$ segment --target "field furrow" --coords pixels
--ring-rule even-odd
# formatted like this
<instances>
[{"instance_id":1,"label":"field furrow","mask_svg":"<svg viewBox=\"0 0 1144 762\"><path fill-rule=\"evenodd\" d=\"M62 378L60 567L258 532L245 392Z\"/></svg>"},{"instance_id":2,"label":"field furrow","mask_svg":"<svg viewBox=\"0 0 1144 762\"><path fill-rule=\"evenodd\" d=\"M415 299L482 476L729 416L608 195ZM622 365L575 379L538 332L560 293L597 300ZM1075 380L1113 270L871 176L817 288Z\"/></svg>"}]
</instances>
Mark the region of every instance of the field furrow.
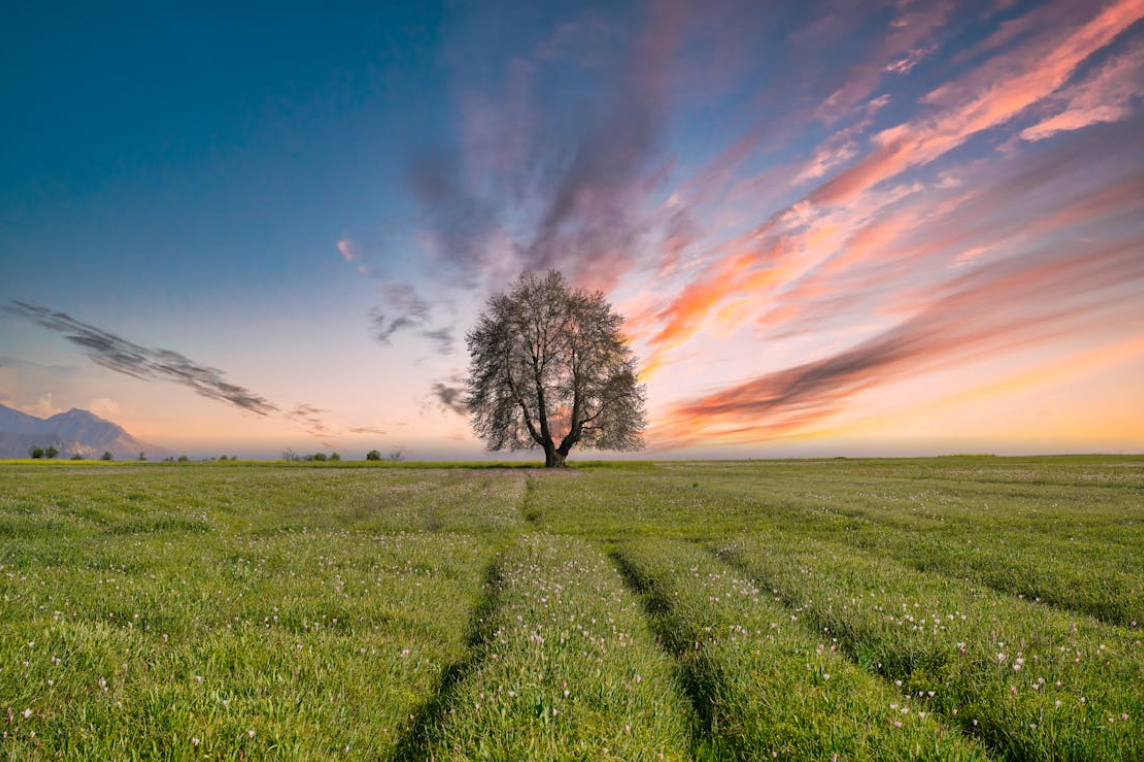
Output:
<instances>
[{"instance_id":1,"label":"field furrow","mask_svg":"<svg viewBox=\"0 0 1144 762\"><path fill-rule=\"evenodd\" d=\"M613 759L634 760L687 759L690 709L676 691L670 660L661 653L642 616L637 598L627 592L616 570L598 550L582 541L530 534L498 564L499 591L476 666L453 688L424 745L424 757L439 760L497 759L594 760Z\"/></svg>"},{"instance_id":2,"label":"field furrow","mask_svg":"<svg viewBox=\"0 0 1144 762\"><path fill-rule=\"evenodd\" d=\"M794 759L900 760L986 760L989 756L973 741L940 725L922 700L911 699L849 662L830 638L817 635L747 577L690 542L639 540L619 546L615 556L634 586L643 592L648 610L664 643L678 660L683 680L704 726L696 757L715 760Z\"/></svg>"},{"instance_id":3,"label":"field furrow","mask_svg":"<svg viewBox=\"0 0 1144 762\"><path fill-rule=\"evenodd\" d=\"M720 552L791 608L792 615L805 618L844 647L858 663L890 680L926 706L981 737L996 753L1008 759L1117 760L1144 758L1144 740L1139 719L1144 708L1144 651L1138 633L1007 596L942 575L921 573L898 562L843 546L774 532L745 538L721 546Z\"/></svg>"},{"instance_id":4,"label":"field furrow","mask_svg":"<svg viewBox=\"0 0 1144 762\"><path fill-rule=\"evenodd\" d=\"M317 532L266 537L193 537L169 531L155 545L118 534L59 544L53 564L34 562L0 568L0 710L10 714L0 752L5 759L195 759L199 758L374 759L388 752L419 705L430 697L444 669L464 654L466 615L479 591L480 569L490 552L485 542L459 535L371 535Z\"/></svg>"},{"instance_id":5,"label":"field furrow","mask_svg":"<svg viewBox=\"0 0 1144 762\"><path fill-rule=\"evenodd\" d=\"M864 479L791 481L724 479L709 489L716 494L756 508L759 527L826 537L858 547L889 554L917 568L969 579L1002 592L1034 599L1121 625L1144 622L1144 478L1133 469L1090 468L1070 475L1049 473L1042 467L1008 470L1004 476L961 468L927 472L899 467L880 469ZM970 473L981 481L965 480ZM1091 553L1096 544L1102 553Z\"/></svg>"}]
</instances>

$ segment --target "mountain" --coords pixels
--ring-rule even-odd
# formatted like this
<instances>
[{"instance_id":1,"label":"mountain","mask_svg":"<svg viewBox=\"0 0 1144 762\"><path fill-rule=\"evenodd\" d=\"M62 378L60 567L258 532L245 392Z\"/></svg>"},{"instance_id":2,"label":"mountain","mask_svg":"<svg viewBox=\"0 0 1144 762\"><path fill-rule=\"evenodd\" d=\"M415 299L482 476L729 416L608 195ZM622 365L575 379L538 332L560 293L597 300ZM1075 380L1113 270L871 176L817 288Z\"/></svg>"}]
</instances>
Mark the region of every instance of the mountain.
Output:
<instances>
[{"instance_id":1,"label":"mountain","mask_svg":"<svg viewBox=\"0 0 1144 762\"><path fill-rule=\"evenodd\" d=\"M22 434L40 433L44 431L45 421L41 419L4 406L0 404L0 432L6 432Z\"/></svg>"},{"instance_id":2,"label":"mountain","mask_svg":"<svg viewBox=\"0 0 1144 762\"><path fill-rule=\"evenodd\" d=\"M61 453L60 457L69 457L76 454L86 458L98 458L105 452L111 452L116 459L135 459L142 451L153 457L161 457L171 453L134 438L119 425L101 418L88 411L74 408L46 419L42 419L22 413L0 404L0 458L27 458L30 446L46 447L53 446Z\"/></svg>"}]
</instances>

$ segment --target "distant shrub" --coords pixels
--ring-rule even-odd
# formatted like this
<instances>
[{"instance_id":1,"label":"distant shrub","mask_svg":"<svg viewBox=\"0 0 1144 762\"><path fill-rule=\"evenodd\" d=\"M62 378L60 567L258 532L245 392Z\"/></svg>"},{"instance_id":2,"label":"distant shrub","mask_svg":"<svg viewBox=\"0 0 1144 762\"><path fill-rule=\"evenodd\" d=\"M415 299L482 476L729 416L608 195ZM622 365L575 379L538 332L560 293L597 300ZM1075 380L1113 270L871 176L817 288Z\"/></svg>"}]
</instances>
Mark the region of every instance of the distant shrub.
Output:
<instances>
[{"instance_id":1,"label":"distant shrub","mask_svg":"<svg viewBox=\"0 0 1144 762\"><path fill-rule=\"evenodd\" d=\"M339 453L335 452L329 456L329 460L332 461L340 461L341 457Z\"/></svg>"},{"instance_id":2,"label":"distant shrub","mask_svg":"<svg viewBox=\"0 0 1144 762\"><path fill-rule=\"evenodd\" d=\"M74 453L70 458L70 460L74 461L83 460L83 456L78 453Z\"/></svg>"},{"instance_id":3,"label":"distant shrub","mask_svg":"<svg viewBox=\"0 0 1144 762\"><path fill-rule=\"evenodd\" d=\"M28 448L29 456L32 459L42 459L44 456L44 450L40 447L34 445Z\"/></svg>"},{"instance_id":4,"label":"distant shrub","mask_svg":"<svg viewBox=\"0 0 1144 762\"><path fill-rule=\"evenodd\" d=\"M141 462L146 461L147 459L144 452L140 452L138 456L137 460Z\"/></svg>"},{"instance_id":5,"label":"distant shrub","mask_svg":"<svg viewBox=\"0 0 1144 762\"><path fill-rule=\"evenodd\" d=\"M181 463L188 462L188 456L185 455L181 455L177 457L177 462Z\"/></svg>"},{"instance_id":6,"label":"distant shrub","mask_svg":"<svg viewBox=\"0 0 1144 762\"><path fill-rule=\"evenodd\" d=\"M54 459L60 454L58 449L54 446L48 446L44 451L45 458L50 459Z\"/></svg>"},{"instance_id":7,"label":"distant shrub","mask_svg":"<svg viewBox=\"0 0 1144 762\"><path fill-rule=\"evenodd\" d=\"M366 455L366 461L380 461L382 458L381 453L375 449L370 451Z\"/></svg>"},{"instance_id":8,"label":"distant shrub","mask_svg":"<svg viewBox=\"0 0 1144 762\"><path fill-rule=\"evenodd\" d=\"M113 455L109 451L105 451L101 457L101 460L106 461L110 461L114 460Z\"/></svg>"},{"instance_id":9,"label":"distant shrub","mask_svg":"<svg viewBox=\"0 0 1144 762\"><path fill-rule=\"evenodd\" d=\"M328 460L327 456L323 453L317 453L312 456L312 460L319 462L324 462Z\"/></svg>"}]
</instances>

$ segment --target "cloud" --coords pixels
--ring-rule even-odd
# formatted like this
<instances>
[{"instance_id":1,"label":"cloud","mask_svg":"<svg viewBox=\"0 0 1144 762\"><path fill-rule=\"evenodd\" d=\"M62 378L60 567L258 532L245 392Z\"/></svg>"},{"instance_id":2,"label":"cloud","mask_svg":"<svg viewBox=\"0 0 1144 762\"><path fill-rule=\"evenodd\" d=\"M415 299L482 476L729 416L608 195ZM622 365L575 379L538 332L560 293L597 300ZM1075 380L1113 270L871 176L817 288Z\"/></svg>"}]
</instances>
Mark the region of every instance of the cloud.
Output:
<instances>
[{"instance_id":1,"label":"cloud","mask_svg":"<svg viewBox=\"0 0 1144 762\"><path fill-rule=\"evenodd\" d=\"M112 333L75 319L66 313L53 311L19 301L15 301L3 308L12 314L23 317L60 334L70 342L76 345L98 365L143 380L165 380L190 388L197 394L263 416L278 412L278 408L263 397L226 380L222 371L196 362L172 350L151 348L138 345Z\"/></svg>"},{"instance_id":2,"label":"cloud","mask_svg":"<svg viewBox=\"0 0 1144 762\"><path fill-rule=\"evenodd\" d=\"M931 40L938 35L950 35L956 28L950 19L953 4L947 0L924 1L899 4L897 12L882 35L876 37L865 57L840 70L845 77L816 108L815 115L819 120L829 123L836 122L867 102L888 74L904 75L938 47ZM843 27L834 34L853 36L855 8L836 9L835 15ZM876 4L867 4L864 10L874 16L862 20L866 23L879 20L881 8ZM839 40L833 44L846 44Z\"/></svg>"},{"instance_id":3,"label":"cloud","mask_svg":"<svg viewBox=\"0 0 1144 762\"><path fill-rule=\"evenodd\" d=\"M342 239L337 242L337 249L345 261L352 262L359 260L360 256L357 250L357 245L354 241L347 239Z\"/></svg>"},{"instance_id":4,"label":"cloud","mask_svg":"<svg viewBox=\"0 0 1144 762\"><path fill-rule=\"evenodd\" d=\"M66 375L73 375L77 373L79 369L77 367L69 365L46 365L8 355L4 355L0 354L0 368L7 367L29 368L36 370L46 371L53 374ZM5 311L12 313L12 310L5 308Z\"/></svg>"},{"instance_id":5,"label":"cloud","mask_svg":"<svg viewBox=\"0 0 1144 762\"><path fill-rule=\"evenodd\" d=\"M306 432L312 436L320 439L330 436L333 432L325 423L321 415L326 411L307 404L299 404L293 409L286 413L286 417L302 425Z\"/></svg>"},{"instance_id":6,"label":"cloud","mask_svg":"<svg viewBox=\"0 0 1144 762\"><path fill-rule=\"evenodd\" d=\"M706 251L701 267L658 309L645 309L635 322L635 333L649 338L645 375L662 366L670 352L704 329L727 330L743 318L744 299L764 304L823 263L842 256L832 267L866 261L940 209L915 208L909 215L893 213L904 198L919 194L932 205L934 195L923 182L901 176L905 171L937 160L978 134L1007 123L1053 95L1091 55L1103 49L1144 14L1144 0L1119 0L1070 25L1032 24L1030 33L1016 36L1016 48L981 64L924 97L928 109L918 116L874 133L866 154L794 202L773 211L754 229ZM873 117L863 114L858 121L824 140L808 164L798 168L792 178L810 179L853 159L860 135ZM1114 63L1095 77L1099 82L1124 81L1129 64ZM929 18L938 19L942 9L931 5ZM1012 209L1015 197L1000 200L1003 208ZM968 230L981 230L982 225L970 220ZM957 190L945 181L942 190ZM921 253L925 243L912 247ZM986 209L991 220L996 210Z\"/></svg>"},{"instance_id":7,"label":"cloud","mask_svg":"<svg viewBox=\"0 0 1144 762\"><path fill-rule=\"evenodd\" d=\"M1019 136L1028 141L1042 140L1063 131L1074 131L1093 124L1119 121L1127 118L1133 114L1132 104L1144 94L1144 43L1138 42L1126 52L1110 59L1082 81L1062 91L1056 99L1057 113L1022 131Z\"/></svg>"},{"instance_id":8,"label":"cloud","mask_svg":"<svg viewBox=\"0 0 1144 762\"><path fill-rule=\"evenodd\" d=\"M468 417L468 409L464 402L467 391L463 376L455 375L447 379L434 382L431 387L430 398L441 410L454 413L464 417Z\"/></svg>"},{"instance_id":9,"label":"cloud","mask_svg":"<svg viewBox=\"0 0 1144 762\"><path fill-rule=\"evenodd\" d=\"M200 396L236 407L260 416L279 415L301 425L311 436L322 437L334 433L321 417L322 410L303 403L290 410L284 410L264 397L226 380L223 371L196 362L173 350L147 347L132 342L113 333L76 319L67 314L18 301L2 307L7 312L22 317L59 334L78 347L97 365L145 381L167 381L188 388ZM113 400L96 399L91 404L107 410L119 407Z\"/></svg>"},{"instance_id":10,"label":"cloud","mask_svg":"<svg viewBox=\"0 0 1144 762\"><path fill-rule=\"evenodd\" d=\"M485 247L499 227L497 207L469 190L463 181L459 162L451 149L436 154L420 156L408 168L406 178L409 187L421 205L428 220L433 237L433 251L439 264L448 268L448 273L467 285L471 284L474 276L474 265L485 259Z\"/></svg>"},{"instance_id":11,"label":"cloud","mask_svg":"<svg viewBox=\"0 0 1144 762\"><path fill-rule=\"evenodd\" d=\"M86 405L86 409L98 416L110 420L114 420L123 414L123 408L118 402L110 398L103 397L90 400Z\"/></svg>"},{"instance_id":12,"label":"cloud","mask_svg":"<svg viewBox=\"0 0 1144 762\"><path fill-rule=\"evenodd\" d=\"M422 331L420 335L434 342L438 353L443 355L447 355L452 353L454 349L454 339L452 329L448 328L438 328L440 329Z\"/></svg>"},{"instance_id":13,"label":"cloud","mask_svg":"<svg viewBox=\"0 0 1144 762\"><path fill-rule=\"evenodd\" d=\"M850 201L863 191L912 167L928 163L965 143L971 137L1009 121L1058 89L1089 56L1108 45L1122 32L1144 16L1144 0L1119 0L1082 25L1049 44L1039 38L950 84L930 93L924 100L929 103L948 106L936 116L924 117L882 131L875 138L878 147L862 161L822 185L807 197L815 204L837 204Z\"/></svg>"},{"instance_id":14,"label":"cloud","mask_svg":"<svg viewBox=\"0 0 1144 762\"><path fill-rule=\"evenodd\" d=\"M372 309L369 316L374 338L383 345L390 345L392 336L397 332L406 329L423 327L429 319L430 305L416 294L413 288L407 284L382 282L378 285L385 299L385 303Z\"/></svg>"},{"instance_id":15,"label":"cloud","mask_svg":"<svg viewBox=\"0 0 1144 762\"><path fill-rule=\"evenodd\" d=\"M349 432L356 434L384 435L388 433L385 429L377 427L360 426L362 427L353 427L349 428Z\"/></svg>"},{"instance_id":16,"label":"cloud","mask_svg":"<svg viewBox=\"0 0 1144 762\"><path fill-rule=\"evenodd\" d=\"M21 412L40 418L48 418L57 414L64 412L61 408L57 407L53 402L51 393L47 393L36 399L33 403L24 405L16 406Z\"/></svg>"},{"instance_id":17,"label":"cloud","mask_svg":"<svg viewBox=\"0 0 1144 762\"><path fill-rule=\"evenodd\" d=\"M934 293L928 306L906 321L856 346L822 359L766 374L674 406L648 440L663 446L680 446L703 440L742 441L806 431L842 410L861 392L962 362L1007 354L1017 349L1082 334L1096 325L1122 325L1133 298L1121 286L1144 280L1144 254L1135 240L1111 243L1078 253L1073 247L1031 253L1016 259L978 268L953 280Z\"/></svg>"},{"instance_id":18,"label":"cloud","mask_svg":"<svg viewBox=\"0 0 1144 762\"><path fill-rule=\"evenodd\" d=\"M672 63L686 12L682 1L645 4L639 29L631 31L624 13L607 20L587 9L579 19L563 23L528 52L508 58L493 76L460 58L455 63L461 83L457 139L412 162L406 179L423 209L435 261L460 282L471 285L484 276L498 284L521 270L562 269L578 286L607 287L633 264L648 226L648 195L662 180L663 167L658 163L671 95ZM561 97L570 77L581 79L591 98Z\"/></svg>"}]
</instances>

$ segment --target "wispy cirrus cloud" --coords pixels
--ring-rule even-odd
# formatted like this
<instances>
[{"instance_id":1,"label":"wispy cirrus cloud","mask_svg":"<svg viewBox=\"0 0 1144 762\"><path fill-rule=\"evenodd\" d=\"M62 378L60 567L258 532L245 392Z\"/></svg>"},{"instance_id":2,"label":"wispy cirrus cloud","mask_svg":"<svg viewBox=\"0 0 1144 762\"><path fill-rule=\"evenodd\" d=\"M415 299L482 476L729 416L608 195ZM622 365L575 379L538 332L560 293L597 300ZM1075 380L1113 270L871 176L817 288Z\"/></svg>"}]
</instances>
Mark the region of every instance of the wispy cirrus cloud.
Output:
<instances>
[{"instance_id":1,"label":"wispy cirrus cloud","mask_svg":"<svg viewBox=\"0 0 1144 762\"><path fill-rule=\"evenodd\" d=\"M1116 290L1125 283L1144 281L1144 254L1134 240L1114 243L1078 254L1067 250L1043 251L973 271L953 280L921 313L857 346L822 359L764 375L676 405L648 439L660 446L684 446L701 440L740 442L807 431L836 414L860 393L969 359L979 359L1075 332L1079 328L1110 323L1122 325L1131 295ZM1101 301L1101 309L1093 310L1093 300Z\"/></svg>"},{"instance_id":2,"label":"wispy cirrus cloud","mask_svg":"<svg viewBox=\"0 0 1144 762\"><path fill-rule=\"evenodd\" d=\"M672 1L643 5L635 33L616 28L627 21L606 20L591 10L556 27L549 36L536 42L529 53L514 56L495 75L481 79L459 72L459 125L455 143L441 146L413 162L408 171L408 184L423 207L432 256L458 281L471 284L485 276L498 287L520 271L558 267L577 283L607 288L629 268L644 242L650 191L660 183L662 140L672 96L672 64L688 9L686 2ZM572 72L591 88L592 96L571 102L553 97Z\"/></svg>"},{"instance_id":3,"label":"wispy cirrus cloud","mask_svg":"<svg viewBox=\"0 0 1144 762\"><path fill-rule=\"evenodd\" d=\"M325 422L322 414L326 412L307 404L301 404L286 410L259 394L226 379L224 371L195 361L173 350L149 347L135 343L107 330L79 320L66 313L19 301L2 306L6 312L31 321L58 334L77 347L97 365L141 380L170 382L188 388L199 396L226 404L262 417L278 415L301 425L311 437L324 438L336 433Z\"/></svg>"},{"instance_id":4,"label":"wispy cirrus cloud","mask_svg":"<svg viewBox=\"0 0 1144 762\"><path fill-rule=\"evenodd\" d=\"M416 293L412 287L406 284L394 283L380 283L379 287L384 301L370 312L369 317L374 338L383 345L389 345L394 334L400 331L417 328L423 330L429 319L430 305Z\"/></svg>"},{"instance_id":5,"label":"wispy cirrus cloud","mask_svg":"<svg viewBox=\"0 0 1144 762\"><path fill-rule=\"evenodd\" d=\"M67 340L81 349L95 363L108 369L144 380L162 380L176 383L190 389L200 396L222 402L261 416L279 412L279 408L262 396L226 380L222 371L196 362L172 350L146 347L127 340L113 333L76 319L64 312L58 312L19 301L15 301L3 308L10 313L32 321L63 336Z\"/></svg>"},{"instance_id":6,"label":"wispy cirrus cloud","mask_svg":"<svg viewBox=\"0 0 1144 762\"><path fill-rule=\"evenodd\" d=\"M440 410L453 413L464 417L468 415L468 409L464 402L467 391L464 377L458 373L446 379L433 382L430 393L429 398Z\"/></svg>"},{"instance_id":7,"label":"wispy cirrus cloud","mask_svg":"<svg viewBox=\"0 0 1144 762\"><path fill-rule=\"evenodd\" d=\"M1135 113L1132 104L1144 95L1144 42L1137 41L1131 48L1107 61L1083 80L1065 89L1053 99L1057 107L1052 115L1032 126L1025 128L1020 134L1023 139L1033 141L1045 139L1061 132L1078 130L1093 124L1121 121Z\"/></svg>"},{"instance_id":8,"label":"wispy cirrus cloud","mask_svg":"<svg viewBox=\"0 0 1144 762\"><path fill-rule=\"evenodd\" d=\"M705 329L742 321L742 300L766 301L778 295L817 266L840 256L856 261L867 257L862 251L881 250L916 225L910 218L894 211L903 199L929 189L909 179L906 171L932 163L983 132L1007 124L1063 87L1091 55L1102 50L1144 16L1144 0L1121 0L1095 10L1072 26L1048 23L1041 19L1011 36L1018 44L930 92L922 99L933 112L875 131L864 155L859 155L859 137L870 121L866 116L827 139L794 179L827 178L796 201L771 213L754 229L707 251L706 263L659 310L647 310L636 320L635 333L649 338L645 374L659 370L671 352ZM1110 73L1094 77L1098 82L1122 81L1133 66L1131 55L1108 66ZM830 170L856 158L849 166L829 177Z\"/></svg>"},{"instance_id":9,"label":"wispy cirrus cloud","mask_svg":"<svg viewBox=\"0 0 1144 762\"><path fill-rule=\"evenodd\" d=\"M847 202L865 190L910 168L928 163L962 145L973 136L1009 121L1065 84L1081 63L1113 41L1117 36L1144 16L1144 0L1121 0L1100 11L1094 18L1047 44L1045 40L1037 39L950 84L931 92L923 101L946 108L934 116L915 119L881 131L875 137L875 148L864 160L825 183L808 196L810 202L821 205Z\"/></svg>"}]
</instances>

